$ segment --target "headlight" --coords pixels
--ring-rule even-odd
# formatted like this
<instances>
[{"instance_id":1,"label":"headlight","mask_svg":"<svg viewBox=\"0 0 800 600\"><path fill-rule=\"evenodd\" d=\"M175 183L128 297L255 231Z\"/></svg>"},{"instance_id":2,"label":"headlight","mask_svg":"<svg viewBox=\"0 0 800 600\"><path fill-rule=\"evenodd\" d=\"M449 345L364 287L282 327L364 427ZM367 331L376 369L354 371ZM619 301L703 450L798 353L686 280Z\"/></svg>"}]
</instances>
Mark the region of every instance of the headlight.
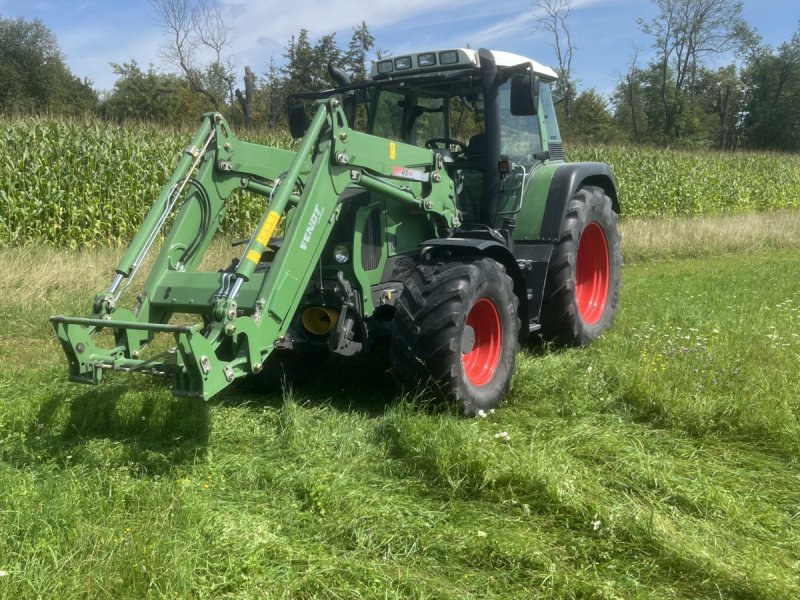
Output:
<instances>
[{"instance_id":1,"label":"headlight","mask_svg":"<svg viewBox=\"0 0 800 600\"><path fill-rule=\"evenodd\" d=\"M335 261L340 264L346 264L350 259L350 250L348 246L342 245L336 245L333 250L333 256Z\"/></svg>"},{"instance_id":2,"label":"headlight","mask_svg":"<svg viewBox=\"0 0 800 600\"><path fill-rule=\"evenodd\" d=\"M457 50L451 50L439 53L439 61L441 65L446 65L457 64L459 61L459 55Z\"/></svg>"},{"instance_id":3,"label":"headlight","mask_svg":"<svg viewBox=\"0 0 800 600\"><path fill-rule=\"evenodd\" d=\"M417 62L419 67L425 67L434 66L436 63L436 57L435 53L425 53L417 55Z\"/></svg>"},{"instance_id":4,"label":"headlight","mask_svg":"<svg viewBox=\"0 0 800 600\"><path fill-rule=\"evenodd\" d=\"M404 57L399 57L394 60L394 66L396 71L411 69L412 67L412 60L410 56L406 56Z\"/></svg>"}]
</instances>

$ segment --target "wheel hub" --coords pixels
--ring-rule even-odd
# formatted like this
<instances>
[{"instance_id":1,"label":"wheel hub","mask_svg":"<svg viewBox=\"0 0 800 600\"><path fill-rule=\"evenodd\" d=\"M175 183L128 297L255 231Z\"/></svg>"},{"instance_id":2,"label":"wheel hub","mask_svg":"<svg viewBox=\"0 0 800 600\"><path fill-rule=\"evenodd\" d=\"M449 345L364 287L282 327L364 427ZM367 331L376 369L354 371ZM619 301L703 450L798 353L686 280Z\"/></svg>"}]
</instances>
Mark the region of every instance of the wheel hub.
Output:
<instances>
[{"instance_id":1,"label":"wheel hub","mask_svg":"<svg viewBox=\"0 0 800 600\"><path fill-rule=\"evenodd\" d=\"M468 314L462 338L462 361L465 374L470 383L476 386L483 386L491 380L495 373L501 356L502 338L502 330L499 314L494 302L487 298L481 298L473 304Z\"/></svg>"},{"instance_id":2,"label":"wheel hub","mask_svg":"<svg viewBox=\"0 0 800 600\"><path fill-rule=\"evenodd\" d=\"M583 321L589 325L594 325L600 320L605 311L610 281L610 268L607 239L603 229L598 222L591 222L585 227L580 239L577 253L575 295L578 310Z\"/></svg>"}]
</instances>

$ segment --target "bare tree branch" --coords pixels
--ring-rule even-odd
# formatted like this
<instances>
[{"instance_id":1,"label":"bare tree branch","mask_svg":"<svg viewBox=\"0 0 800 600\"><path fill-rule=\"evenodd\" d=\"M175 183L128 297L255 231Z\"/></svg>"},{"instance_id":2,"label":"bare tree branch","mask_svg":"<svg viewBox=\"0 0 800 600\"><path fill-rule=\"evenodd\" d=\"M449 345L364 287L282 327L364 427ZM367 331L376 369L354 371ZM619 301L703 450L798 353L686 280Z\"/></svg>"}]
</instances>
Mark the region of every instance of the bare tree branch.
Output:
<instances>
[{"instance_id":1,"label":"bare tree branch","mask_svg":"<svg viewBox=\"0 0 800 600\"><path fill-rule=\"evenodd\" d=\"M665 118L665 133L671 135L675 133L676 123L687 101L690 105L694 100L694 93L698 71L708 55L726 51L734 47L740 32L742 4L735 0L651 0L660 10L659 15L649 23L639 20L639 26L643 32L654 37L654 46L659 53L660 92Z\"/></svg>"},{"instance_id":2,"label":"bare tree branch","mask_svg":"<svg viewBox=\"0 0 800 600\"><path fill-rule=\"evenodd\" d=\"M162 59L181 70L192 90L205 96L217 111L221 109L227 99L232 104L234 100L235 66L231 58L225 56L225 50L230 47L234 32L225 24L218 6L210 0L149 0L154 17L160 22L168 38L161 51ZM211 62L202 66L200 55L210 56Z\"/></svg>"},{"instance_id":3,"label":"bare tree branch","mask_svg":"<svg viewBox=\"0 0 800 600\"><path fill-rule=\"evenodd\" d=\"M573 54L577 47L574 42L567 24L568 19L571 13L571 0L533 0L534 20L533 31L551 34L553 39L552 47L554 48L558 65L559 80L556 86L558 93L564 97L566 117L570 118L571 106L575 89L571 76Z\"/></svg>"}]
</instances>

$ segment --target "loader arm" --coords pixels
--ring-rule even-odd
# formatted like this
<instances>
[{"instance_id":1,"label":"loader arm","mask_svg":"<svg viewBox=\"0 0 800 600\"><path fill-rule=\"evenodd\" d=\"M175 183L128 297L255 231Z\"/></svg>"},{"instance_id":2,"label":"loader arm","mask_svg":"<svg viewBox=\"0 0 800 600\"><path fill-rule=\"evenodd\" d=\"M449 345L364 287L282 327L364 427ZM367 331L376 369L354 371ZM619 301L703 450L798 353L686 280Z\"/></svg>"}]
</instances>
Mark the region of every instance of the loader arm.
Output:
<instances>
[{"instance_id":1,"label":"loader arm","mask_svg":"<svg viewBox=\"0 0 800 600\"><path fill-rule=\"evenodd\" d=\"M211 398L238 378L259 372L268 356L286 335L340 211L340 197L347 187L360 187L380 194L390 202L406 203L445 230L458 224L453 185L437 153L350 130L338 98L317 101L315 115L296 153L239 141L220 114L206 114L190 145L184 150L174 175L168 180L121 261L109 289L95 297L90 318L58 316L51 318L68 359L71 380L98 384L107 369L170 376L175 394ZM197 270L236 192L248 191L269 200L234 270L203 272ZM120 302L171 218L175 218L132 309L119 307ZM268 269L257 268L281 219L286 216L284 238ZM155 354L151 342L160 333L172 334L175 344L163 354ZM104 330L113 331L113 346L103 347L98 334Z\"/></svg>"}]
</instances>

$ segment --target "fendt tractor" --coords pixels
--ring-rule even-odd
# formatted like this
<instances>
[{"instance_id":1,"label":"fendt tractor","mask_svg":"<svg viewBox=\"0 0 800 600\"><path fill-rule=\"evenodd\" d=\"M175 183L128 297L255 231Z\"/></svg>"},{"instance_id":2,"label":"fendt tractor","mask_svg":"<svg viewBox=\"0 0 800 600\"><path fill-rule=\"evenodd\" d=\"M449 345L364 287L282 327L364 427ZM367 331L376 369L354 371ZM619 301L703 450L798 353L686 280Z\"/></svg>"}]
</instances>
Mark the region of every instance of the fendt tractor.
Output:
<instances>
[{"instance_id":1,"label":"fendt tractor","mask_svg":"<svg viewBox=\"0 0 800 600\"><path fill-rule=\"evenodd\" d=\"M220 113L208 113L123 257L107 290L95 296L90 317L50 317L67 356L72 381L98 384L106 370L167 376L176 395L208 399L239 379L252 378L268 386L280 373L292 378L317 369L322 356L367 354L383 341L398 380L409 389L422 383L457 401L468 416L497 406L509 391L520 343L535 337L566 345L587 345L611 325L617 311L621 261L617 216L620 211L613 172L606 163L565 163L551 88L556 72L520 55L486 50L454 49L401 55L376 62L367 81L353 82L339 68L328 66L335 87L327 91L294 94L288 107L290 132L300 140L296 152L240 141ZM262 217L229 266L198 269L236 192L256 193L265 205ZM152 247L160 247L142 288L130 287ZM174 344L156 342L164 333L174 335Z\"/></svg>"}]
</instances>

